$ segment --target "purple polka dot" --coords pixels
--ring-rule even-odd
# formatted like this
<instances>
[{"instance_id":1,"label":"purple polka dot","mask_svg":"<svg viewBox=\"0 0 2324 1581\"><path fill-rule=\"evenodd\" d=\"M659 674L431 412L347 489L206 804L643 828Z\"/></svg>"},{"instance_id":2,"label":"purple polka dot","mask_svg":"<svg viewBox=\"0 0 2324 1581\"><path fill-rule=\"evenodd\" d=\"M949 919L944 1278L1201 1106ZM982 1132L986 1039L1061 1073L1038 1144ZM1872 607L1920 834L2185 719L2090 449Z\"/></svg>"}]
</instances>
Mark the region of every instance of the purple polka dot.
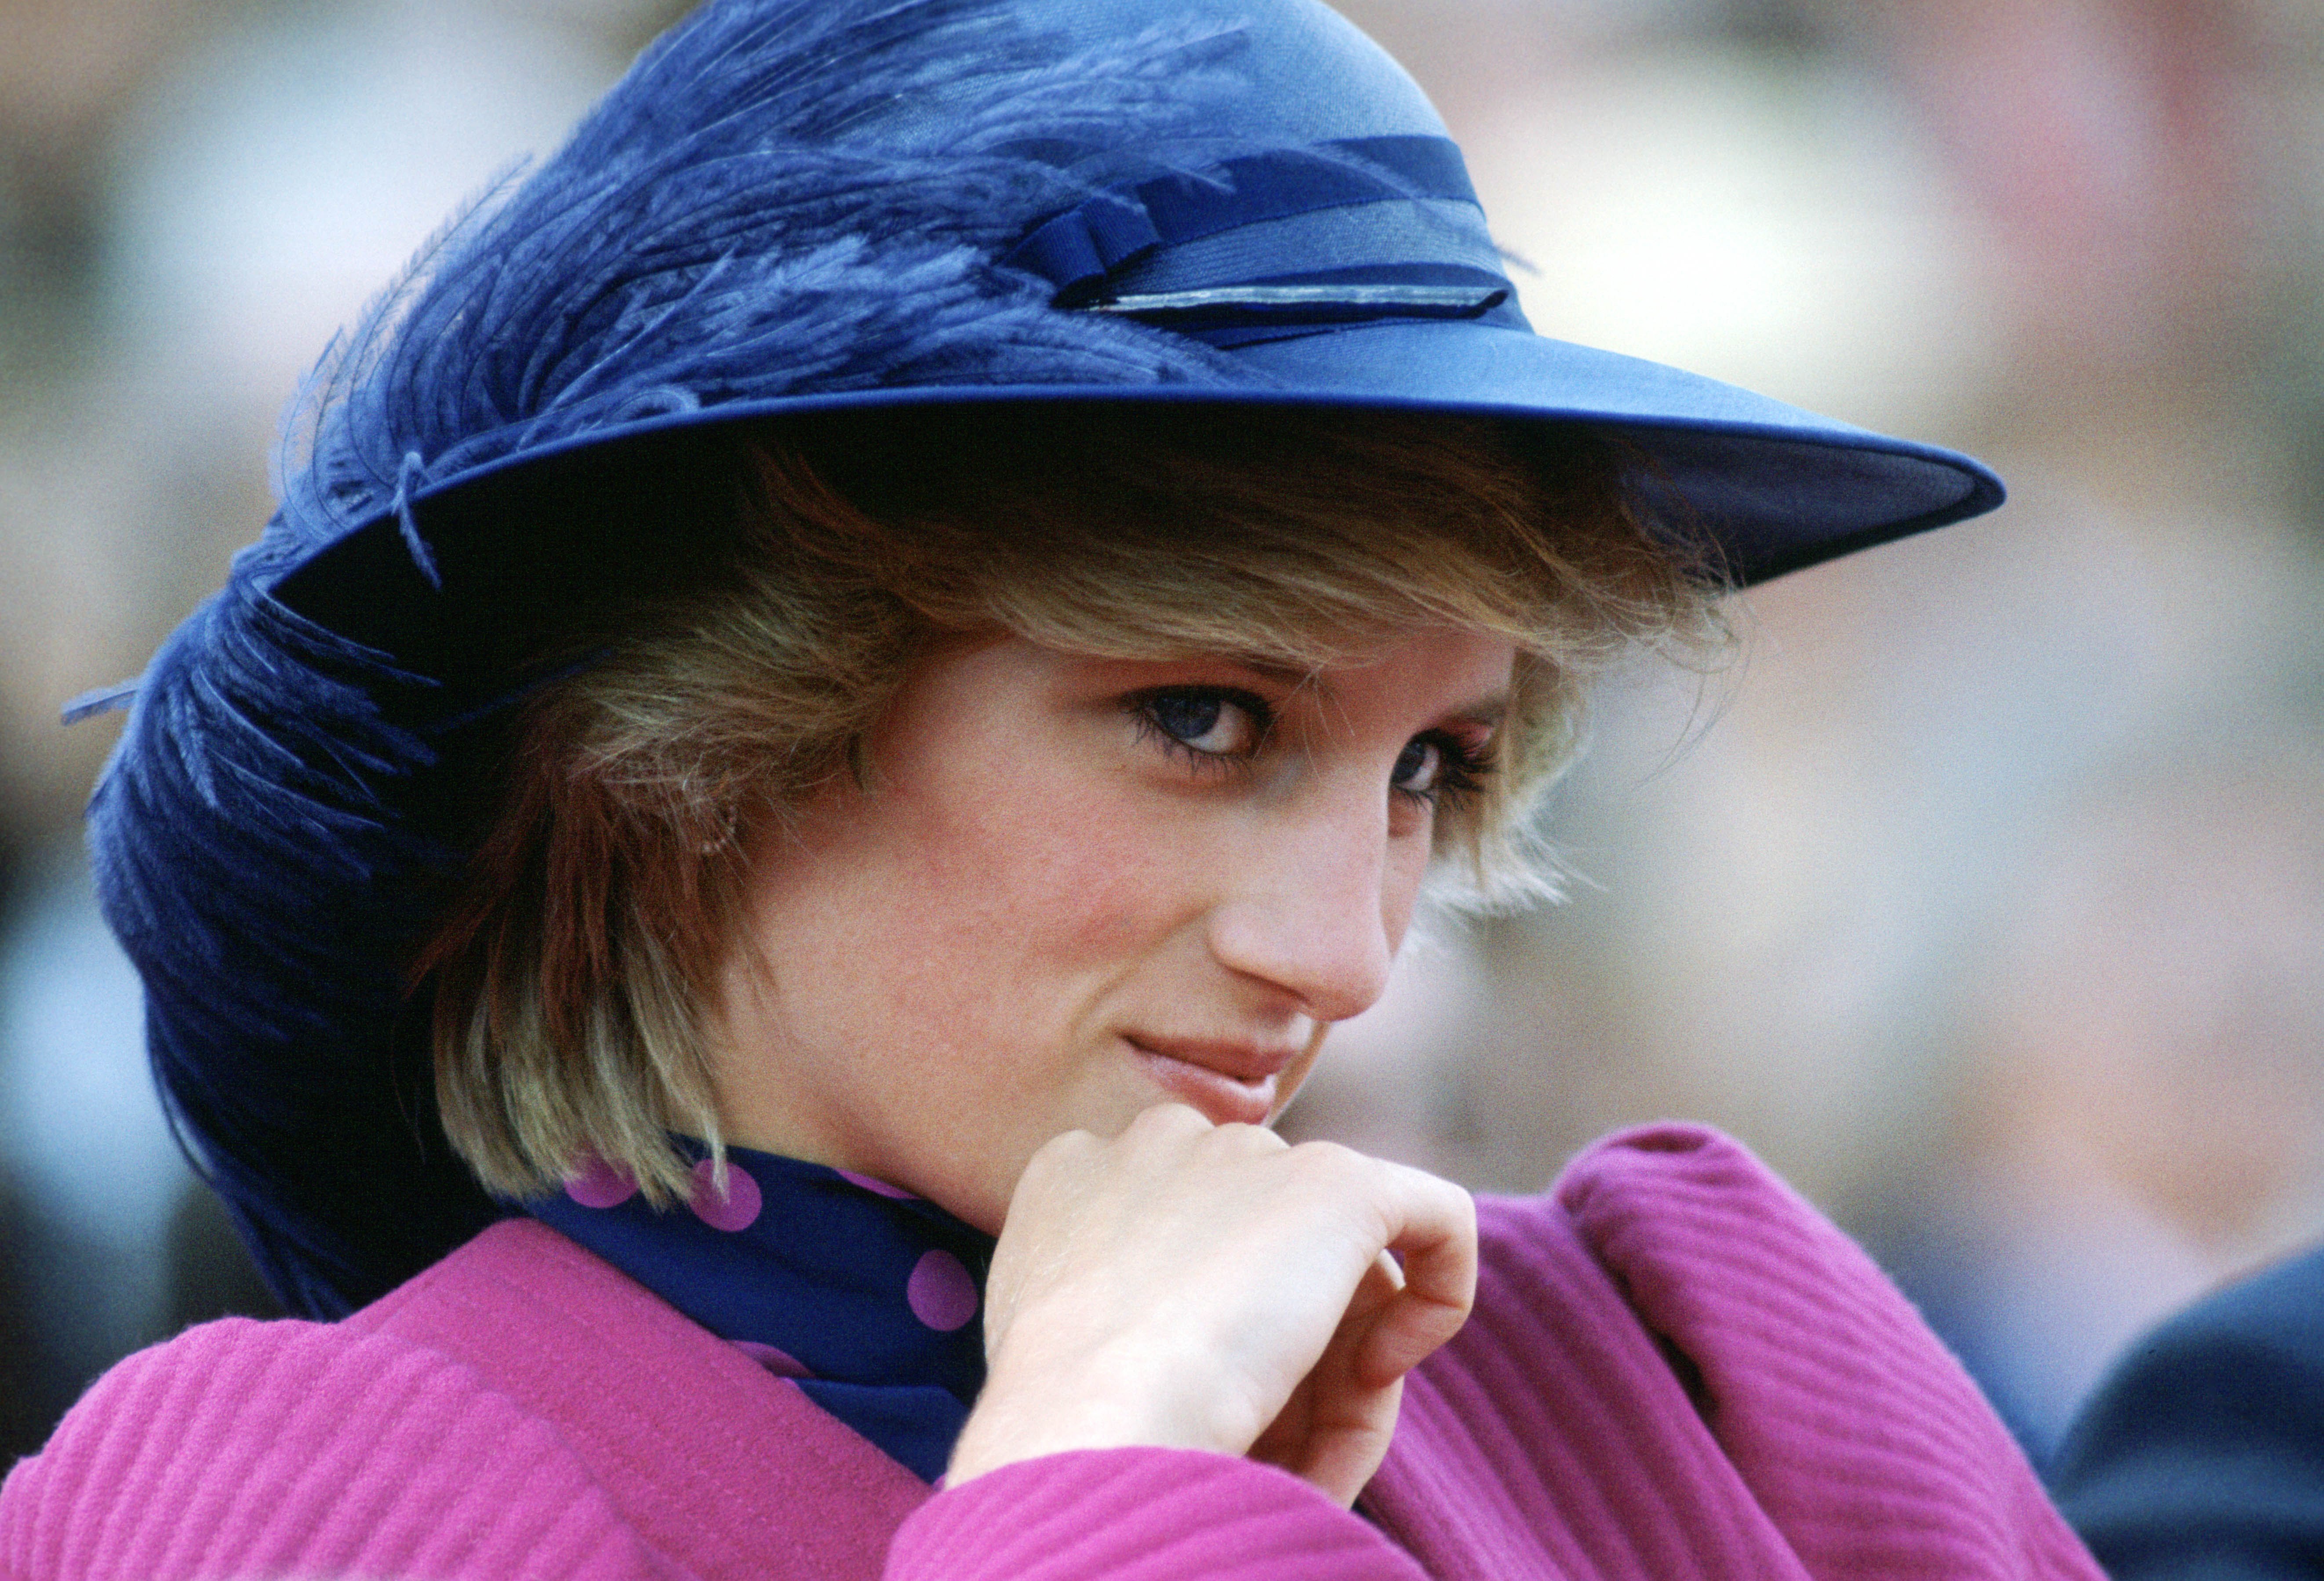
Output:
<instances>
[{"instance_id":1,"label":"purple polka dot","mask_svg":"<svg viewBox=\"0 0 2324 1581\"><path fill-rule=\"evenodd\" d=\"M694 1182L690 1206L697 1216L714 1228L734 1233L747 1228L758 1219L762 1207L761 1191L756 1180L743 1169L729 1160L725 1170L727 1192L722 1200L715 1182L713 1162L706 1159L696 1163L692 1170Z\"/></svg>"},{"instance_id":2,"label":"purple polka dot","mask_svg":"<svg viewBox=\"0 0 2324 1581\"><path fill-rule=\"evenodd\" d=\"M813 1376L810 1370L790 1354L774 1346L750 1341L733 1341L737 1347L775 1376L786 1378L809 1378Z\"/></svg>"},{"instance_id":3,"label":"purple polka dot","mask_svg":"<svg viewBox=\"0 0 2324 1581\"><path fill-rule=\"evenodd\" d=\"M625 1169L607 1163L593 1155L588 1158L582 1171L566 1184L566 1194L578 1205L594 1209L605 1209L617 1206L635 1194L637 1188L634 1179Z\"/></svg>"},{"instance_id":4,"label":"purple polka dot","mask_svg":"<svg viewBox=\"0 0 2324 1581\"><path fill-rule=\"evenodd\" d=\"M967 1324L976 1314L980 1299L972 1278L957 1256L938 1248L924 1253L908 1279L907 1298L912 1312L926 1327L939 1332L951 1332Z\"/></svg>"},{"instance_id":5,"label":"purple polka dot","mask_svg":"<svg viewBox=\"0 0 2324 1581\"><path fill-rule=\"evenodd\" d=\"M836 1173L843 1179L859 1188L883 1197L901 1200L918 1200L914 1194L876 1178L844 1170L836 1170Z\"/></svg>"}]
</instances>

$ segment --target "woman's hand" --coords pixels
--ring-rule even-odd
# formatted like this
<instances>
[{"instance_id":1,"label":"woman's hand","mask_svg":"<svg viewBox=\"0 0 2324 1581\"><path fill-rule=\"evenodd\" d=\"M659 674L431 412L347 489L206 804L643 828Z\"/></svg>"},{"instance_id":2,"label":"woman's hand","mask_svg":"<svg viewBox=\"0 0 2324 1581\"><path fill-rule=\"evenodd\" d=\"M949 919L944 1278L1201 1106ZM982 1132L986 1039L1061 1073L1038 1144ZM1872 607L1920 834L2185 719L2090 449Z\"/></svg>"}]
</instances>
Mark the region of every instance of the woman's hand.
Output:
<instances>
[{"instance_id":1,"label":"woman's hand","mask_svg":"<svg viewBox=\"0 0 2324 1581\"><path fill-rule=\"evenodd\" d=\"M1261 1127L1213 1124L1193 1108L1170 1104L1146 1111L1111 1142L1079 1131L1056 1137L1034 1156L1016 1188L988 1282L984 1316L989 1381L958 1441L946 1479L952 1486L1016 1460L1072 1448L1155 1445L1253 1455L1304 1476L1342 1504L1351 1504L1387 1453L1406 1373L1460 1329L1473 1297L1477 1262L1474 1205L1465 1191L1429 1175L1323 1142L1293 1147Z\"/></svg>"}]
</instances>

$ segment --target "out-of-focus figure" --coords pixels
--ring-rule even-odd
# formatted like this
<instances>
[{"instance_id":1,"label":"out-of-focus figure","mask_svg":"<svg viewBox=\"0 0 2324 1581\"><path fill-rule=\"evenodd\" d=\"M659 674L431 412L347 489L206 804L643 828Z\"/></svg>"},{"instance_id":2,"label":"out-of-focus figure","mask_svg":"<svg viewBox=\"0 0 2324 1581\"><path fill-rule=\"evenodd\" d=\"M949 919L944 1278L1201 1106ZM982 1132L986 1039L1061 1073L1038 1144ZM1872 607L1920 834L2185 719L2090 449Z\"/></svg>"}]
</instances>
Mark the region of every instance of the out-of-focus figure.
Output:
<instances>
[{"instance_id":1,"label":"out-of-focus figure","mask_svg":"<svg viewBox=\"0 0 2324 1581\"><path fill-rule=\"evenodd\" d=\"M1922 1221L1920 1244L1901 1246L1918 1293L2037 1452L2053 1448L2075 1407L2111 1359L2140 1329L2225 1279L2284 1251L2314 1225L2324 1177L2324 764L2261 740L2169 754L2162 763L2105 779L2073 805L2051 844L2030 860L2024 892L1978 965L1957 1148L1927 1188L1938 1208Z\"/></svg>"},{"instance_id":2,"label":"out-of-focus figure","mask_svg":"<svg viewBox=\"0 0 2324 1581\"><path fill-rule=\"evenodd\" d=\"M2324 1448L2324 1249L2319 1249L2229 1288L2170 1321L2137 1345L2078 1422L2052 1480L2062 1507L2116 1581L2177 1581L2188 1577L2232 1576L2240 1581L2306 1581L2324 1572L2324 1479L2316 1470Z\"/></svg>"}]
</instances>

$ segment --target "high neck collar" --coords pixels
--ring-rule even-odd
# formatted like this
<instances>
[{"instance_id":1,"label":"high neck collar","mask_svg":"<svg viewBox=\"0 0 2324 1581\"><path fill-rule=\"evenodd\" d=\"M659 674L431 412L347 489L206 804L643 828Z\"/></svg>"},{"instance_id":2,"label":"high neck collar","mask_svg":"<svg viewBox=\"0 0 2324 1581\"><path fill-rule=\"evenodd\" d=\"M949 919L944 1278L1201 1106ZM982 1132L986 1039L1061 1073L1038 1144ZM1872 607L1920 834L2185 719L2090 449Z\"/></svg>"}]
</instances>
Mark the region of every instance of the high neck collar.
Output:
<instances>
[{"instance_id":1,"label":"high neck collar","mask_svg":"<svg viewBox=\"0 0 2324 1581\"><path fill-rule=\"evenodd\" d=\"M686 1142L696 1160L692 1201L663 1211L652 1209L624 1174L599 1165L559 1194L526 1204L529 1212L612 1264L714 1333L736 1344L909 1468L932 1483L941 1473L984 1376L980 1306L994 1240L924 1199L872 1179L772 1154L729 1147L723 1197L703 1148Z\"/></svg>"}]
</instances>

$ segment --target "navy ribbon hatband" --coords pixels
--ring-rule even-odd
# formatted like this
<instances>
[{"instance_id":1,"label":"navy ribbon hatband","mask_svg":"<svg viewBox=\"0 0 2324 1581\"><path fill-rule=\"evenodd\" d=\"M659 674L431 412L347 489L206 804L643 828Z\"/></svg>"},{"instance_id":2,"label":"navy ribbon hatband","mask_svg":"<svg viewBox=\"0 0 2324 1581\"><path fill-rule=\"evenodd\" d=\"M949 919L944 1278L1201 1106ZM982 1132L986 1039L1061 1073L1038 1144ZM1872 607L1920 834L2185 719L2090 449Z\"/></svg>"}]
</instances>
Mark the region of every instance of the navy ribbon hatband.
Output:
<instances>
[{"instance_id":1,"label":"navy ribbon hatband","mask_svg":"<svg viewBox=\"0 0 2324 1581\"><path fill-rule=\"evenodd\" d=\"M1412 135L1351 139L1231 158L1205 172L1171 171L1102 190L1036 227L1003 261L1050 282L1056 306L1136 317L1223 344L1380 319L1464 318L1524 327L1456 145L1443 137Z\"/></svg>"}]
</instances>

